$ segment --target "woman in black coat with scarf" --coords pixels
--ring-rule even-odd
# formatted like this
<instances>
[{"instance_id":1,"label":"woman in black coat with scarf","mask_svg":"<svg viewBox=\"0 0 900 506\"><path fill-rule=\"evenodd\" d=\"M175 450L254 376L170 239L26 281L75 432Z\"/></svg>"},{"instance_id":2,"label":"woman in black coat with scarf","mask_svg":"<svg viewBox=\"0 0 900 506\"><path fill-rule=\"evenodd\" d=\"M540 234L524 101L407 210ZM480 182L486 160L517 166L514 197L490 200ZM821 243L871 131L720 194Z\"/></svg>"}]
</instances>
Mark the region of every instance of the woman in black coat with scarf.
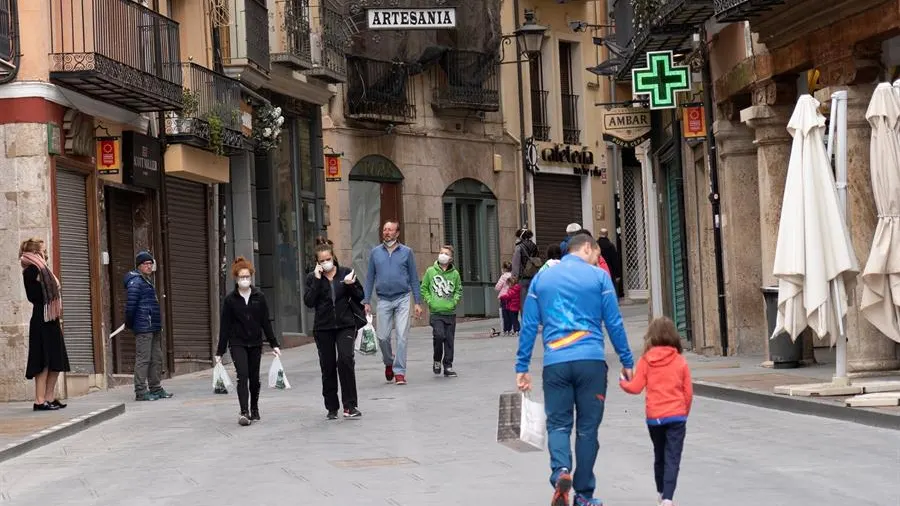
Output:
<instances>
[{"instance_id":1,"label":"woman in black coat with scarf","mask_svg":"<svg viewBox=\"0 0 900 506\"><path fill-rule=\"evenodd\" d=\"M269 310L266 299L262 291L252 285L254 270L253 264L241 256L232 263L232 274L237 283L236 288L224 299L221 316L219 341L215 360L219 363L226 350L226 346L230 348L238 378L237 387L241 412L238 423L244 427L260 419L258 403L260 391L260 366L264 334L276 357L281 355L278 341L274 334L269 316Z\"/></svg>"},{"instance_id":2,"label":"woman in black coat with scarf","mask_svg":"<svg viewBox=\"0 0 900 506\"><path fill-rule=\"evenodd\" d=\"M361 416L358 406L355 372L354 347L357 330L366 322L362 312L363 287L352 270L337 265L331 241L320 237L315 251L317 263L314 271L307 276L304 304L315 311L314 334L319 356L325 405L328 419L337 419L340 405L338 401L338 380L340 384L344 418L357 418Z\"/></svg>"}]
</instances>

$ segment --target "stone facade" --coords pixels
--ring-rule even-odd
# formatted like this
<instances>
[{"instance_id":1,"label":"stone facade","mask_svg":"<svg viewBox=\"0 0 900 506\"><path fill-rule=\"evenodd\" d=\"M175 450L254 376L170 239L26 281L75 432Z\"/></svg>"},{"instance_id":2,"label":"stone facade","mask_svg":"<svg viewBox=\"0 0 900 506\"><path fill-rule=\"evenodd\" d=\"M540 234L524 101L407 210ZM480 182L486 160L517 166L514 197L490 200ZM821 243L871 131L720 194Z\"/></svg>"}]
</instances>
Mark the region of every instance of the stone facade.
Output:
<instances>
[{"instance_id":1,"label":"stone facade","mask_svg":"<svg viewBox=\"0 0 900 506\"><path fill-rule=\"evenodd\" d=\"M47 148L47 125L42 123L12 123L0 126L0 186L2 196L0 208L0 286L4 287L0 299L0 401L28 399L31 395L31 382L25 380L24 374L28 348L28 324L33 309L25 295L18 258L18 249L22 240L36 236L47 241L48 252L53 253L51 227L51 181L49 177L50 161Z\"/></svg>"}]
</instances>

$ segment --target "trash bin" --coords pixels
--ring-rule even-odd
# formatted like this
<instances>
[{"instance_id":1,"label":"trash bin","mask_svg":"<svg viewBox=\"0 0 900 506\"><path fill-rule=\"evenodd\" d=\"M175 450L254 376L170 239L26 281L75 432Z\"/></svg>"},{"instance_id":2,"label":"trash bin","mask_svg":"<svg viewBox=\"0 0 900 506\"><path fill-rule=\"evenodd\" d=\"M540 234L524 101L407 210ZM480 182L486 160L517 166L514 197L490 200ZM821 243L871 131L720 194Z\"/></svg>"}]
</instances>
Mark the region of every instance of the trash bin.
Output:
<instances>
[{"instance_id":1,"label":"trash bin","mask_svg":"<svg viewBox=\"0 0 900 506\"><path fill-rule=\"evenodd\" d=\"M800 367L803 356L803 345L802 336L798 336L796 340L792 341L789 335L783 332L773 339L769 339L769 360L773 362L773 368L778 369L796 368ZM775 329L777 317L778 299L778 287L761 287L765 302L768 332L767 339L771 336Z\"/></svg>"}]
</instances>

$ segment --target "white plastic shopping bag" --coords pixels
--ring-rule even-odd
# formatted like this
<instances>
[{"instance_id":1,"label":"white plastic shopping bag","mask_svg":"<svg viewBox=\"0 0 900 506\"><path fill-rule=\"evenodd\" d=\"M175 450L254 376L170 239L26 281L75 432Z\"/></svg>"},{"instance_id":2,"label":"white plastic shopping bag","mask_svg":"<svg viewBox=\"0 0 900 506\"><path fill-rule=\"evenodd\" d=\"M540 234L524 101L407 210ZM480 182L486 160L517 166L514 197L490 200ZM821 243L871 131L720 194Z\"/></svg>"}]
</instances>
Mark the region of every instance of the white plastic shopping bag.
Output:
<instances>
[{"instance_id":1,"label":"white plastic shopping bag","mask_svg":"<svg viewBox=\"0 0 900 506\"><path fill-rule=\"evenodd\" d=\"M371 314L366 315L367 324L359 329L357 335L355 343L355 350L365 355L371 355L376 353L376 332L373 323L373 318Z\"/></svg>"},{"instance_id":2,"label":"white plastic shopping bag","mask_svg":"<svg viewBox=\"0 0 900 506\"><path fill-rule=\"evenodd\" d=\"M273 361L270 367L268 377L269 387L279 389L290 389L291 387L285 374L280 358L276 356Z\"/></svg>"},{"instance_id":3,"label":"white plastic shopping bag","mask_svg":"<svg viewBox=\"0 0 900 506\"><path fill-rule=\"evenodd\" d=\"M220 362L217 362L213 370L213 385L214 393L219 394L227 394L229 389L233 384L224 365Z\"/></svg>"},{"instance_id":4,"label":"white plastic shopping bag","mask_svg":"<svg viewBox=\"0 0 900 506\"><path fill-rule=\"evenodd\" d=\"M519 440L529 445L542 450L545 448L547 434L546 425L546 417L543 404L537 402L530 399L530 395L522 393L521 412L520 435Z\"/></svg>"}]
</instances>

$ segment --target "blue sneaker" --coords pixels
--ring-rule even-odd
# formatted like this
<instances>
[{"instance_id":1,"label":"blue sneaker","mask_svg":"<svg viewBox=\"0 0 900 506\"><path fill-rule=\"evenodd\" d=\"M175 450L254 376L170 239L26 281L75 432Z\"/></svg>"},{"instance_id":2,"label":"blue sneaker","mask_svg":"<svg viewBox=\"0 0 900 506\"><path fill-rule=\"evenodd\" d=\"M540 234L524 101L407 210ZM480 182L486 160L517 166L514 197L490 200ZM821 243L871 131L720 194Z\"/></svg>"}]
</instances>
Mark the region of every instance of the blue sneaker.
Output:
<instances>
[{"instance_id":1,"label":"blue sneaker","mask_svg":"<svg viewBox=\"0 0 900 506\"><path fill-rule=\"evenodd\" d=\"M601 500L597 498L588 498L581 495L576 495L575 506L602 506L603 504Z\"/></svg>"}]
</instances>

